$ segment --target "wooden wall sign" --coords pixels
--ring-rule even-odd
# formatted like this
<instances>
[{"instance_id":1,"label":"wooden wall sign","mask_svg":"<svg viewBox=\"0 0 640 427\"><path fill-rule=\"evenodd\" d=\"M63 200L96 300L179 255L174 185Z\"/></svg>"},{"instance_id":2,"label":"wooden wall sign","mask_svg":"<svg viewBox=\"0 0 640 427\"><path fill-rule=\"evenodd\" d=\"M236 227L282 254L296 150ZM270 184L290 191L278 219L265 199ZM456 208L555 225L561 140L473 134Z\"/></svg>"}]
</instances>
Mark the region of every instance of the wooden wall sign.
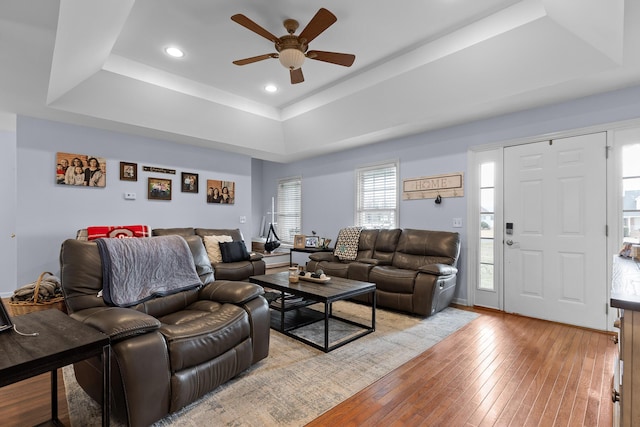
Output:
<instances>
[{"instance_id":1,"label":"wooden wall sign","mask_svg":"<svg viewBox=\"0 0 640 427\"><path fill-rule=\"evenodd\" d=\"M154 172L159 173L176 174L176 170L175 169L171 169L161 168L149 166L142 166L143 171Z\"/></svg>"},{"instance_id":2,"label":"wooden wall sign","mask_svg":"<svg viewBox=\"0 0 640 427\"><path fill-rule=\"evenodd\" d=\"M442 198L449 197L464 197L463 180L463 172L459 173L447 174L407 179L403 180L403 192L402 196L403 200L413 200L431 198L436 198L439 194Z\"/></svg>"}]
</instances>

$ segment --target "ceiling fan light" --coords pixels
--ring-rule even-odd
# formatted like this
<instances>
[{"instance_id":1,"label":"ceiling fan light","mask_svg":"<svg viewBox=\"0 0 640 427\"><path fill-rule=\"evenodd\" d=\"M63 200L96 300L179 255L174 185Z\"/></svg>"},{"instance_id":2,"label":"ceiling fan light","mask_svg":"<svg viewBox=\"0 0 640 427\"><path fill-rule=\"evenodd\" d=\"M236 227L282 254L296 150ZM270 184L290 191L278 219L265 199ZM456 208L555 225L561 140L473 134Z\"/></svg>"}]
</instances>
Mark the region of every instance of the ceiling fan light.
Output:
<instances>
[{"instance_id":1,"label":"ceiling fan light","mask_svg":"<svg viewBox=\"0 0 640 427\"><path fill-rule=\"evenodd\" d=\"M297 49L293 48L284 49L279 52L279 60L282 65L286 68L290 70L294 70L300 68L304 62L305 56L303 52Z\"/></svg>"}]
</instances>

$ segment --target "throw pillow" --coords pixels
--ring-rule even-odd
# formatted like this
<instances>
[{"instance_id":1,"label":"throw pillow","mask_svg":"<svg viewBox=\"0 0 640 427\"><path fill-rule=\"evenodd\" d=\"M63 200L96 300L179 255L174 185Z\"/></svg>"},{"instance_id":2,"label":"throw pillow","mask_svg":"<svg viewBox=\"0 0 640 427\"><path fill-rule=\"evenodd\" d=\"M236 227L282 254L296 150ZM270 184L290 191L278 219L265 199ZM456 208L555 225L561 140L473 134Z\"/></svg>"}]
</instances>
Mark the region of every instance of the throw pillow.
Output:
<instances>
[{"instance_id":1,"label":"throw pillow","mask_svg":"<svg viewBox=\"0 0 640 427\"><path fill-rule=\"evenodd\" d=\"M244 241L235 241L233 242L223 242L219 244L222 256L222 260L224 263L241 261L248 260L250 256L246 248Z\"/></svg>"},{"instance_id":2,"label":"throw pillow","mask_svg":"<svg viewBox=\"0 0 640 427\"><path fill-rule=\"evenodd\" d=\"M220 250L220 242L232 242L233 240L231 236L225 235L213 235L211 236L204 236L205 247L211 263L213 264L222 262L222 256Z\"/></svg>"},{"instance_id":3,"label":"throw pillow","mask_svg":"<svg viewBox=\"0 0 640 427\"><path fill-rule=\"evenodd\" d=\"M340 230L336 242L334 253L340 260L351 261L356 259L358 252L359 240L362 227L348 227Z\"/></svg>"}]
</instances>

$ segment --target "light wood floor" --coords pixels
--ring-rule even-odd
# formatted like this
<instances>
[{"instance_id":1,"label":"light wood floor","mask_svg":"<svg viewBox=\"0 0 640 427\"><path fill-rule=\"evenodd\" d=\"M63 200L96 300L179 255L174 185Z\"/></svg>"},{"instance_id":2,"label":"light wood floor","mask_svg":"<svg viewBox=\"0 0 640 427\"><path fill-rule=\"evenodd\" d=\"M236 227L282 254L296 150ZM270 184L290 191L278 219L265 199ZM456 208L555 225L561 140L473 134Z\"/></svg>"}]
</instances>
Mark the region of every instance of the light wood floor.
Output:
<instances>
[{"instance_id":1,"label":"light wood floor","mask_svg":"<svg viewBox=\"0 0 640 427\"><path fill-rule=\"evenodd\" d=\"M611 382L617 349L611 335L540 320L476 309L481 316L454 334L310 423L308 427L335 425L348 426L562 426L612 426Z\"/></svg>"},{"instance_id":2,"label":"light wood floor","mask_svg":"<svg viewBox=\"0 0 640 427\"><path fill-rule=\"evenodd\" d=\"M331 425L358 426L606 426L612 426L611 379L617 348L607 334L534 319L476 309L481 316L454 334L310 423L310 427ZM35 425L48 418L50 376L44 375L0 389L0 419L3 426ZM59 410L61 420L68 426L68 417L62 378L59 378Z\"/></svg>"}]
</instances>

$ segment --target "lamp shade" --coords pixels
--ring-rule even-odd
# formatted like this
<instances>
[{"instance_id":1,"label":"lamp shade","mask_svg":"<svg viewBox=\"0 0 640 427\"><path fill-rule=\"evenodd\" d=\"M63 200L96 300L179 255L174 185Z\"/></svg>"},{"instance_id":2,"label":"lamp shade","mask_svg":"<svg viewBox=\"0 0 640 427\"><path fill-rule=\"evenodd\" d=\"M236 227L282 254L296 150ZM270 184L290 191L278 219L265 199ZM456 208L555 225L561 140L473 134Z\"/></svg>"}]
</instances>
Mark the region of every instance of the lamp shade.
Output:
<instances>
[{"instance_id":1,"label":"lamp shade","mask_svg":"<svg viewBox=\"0 0 640 427\"><path fill-rule=\"evenodd\" d=\"M279 52L279 60L282 65L286 68L290 70L294 70L300 68L305 60L305 56L303 52L297 49L293 48L284 49Z\"/></svg>"}]
</instances>

